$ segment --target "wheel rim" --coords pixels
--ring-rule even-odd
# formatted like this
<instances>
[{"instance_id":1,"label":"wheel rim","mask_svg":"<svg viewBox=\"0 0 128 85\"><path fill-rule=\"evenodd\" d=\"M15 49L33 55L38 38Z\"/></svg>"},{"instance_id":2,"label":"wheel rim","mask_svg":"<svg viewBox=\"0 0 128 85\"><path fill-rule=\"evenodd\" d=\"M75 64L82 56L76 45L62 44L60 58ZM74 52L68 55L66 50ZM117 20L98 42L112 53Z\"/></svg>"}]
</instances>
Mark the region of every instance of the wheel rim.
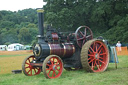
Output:
<instances>
[{"instance_id":1,"label":"wheel rim","mask_svg":"<svg viewBox=\"0 0 128 85\"><path fill-rule=\"evenodd\" d=\"M36 75L40 74L41 70L41 68L39 67L35 67L31 66L30 62L31 63L34 59L35 61L35 56L33 54L32 56L28 56L24 61L22 65L22 68L25 75L30 76Z\"/></svg>"},{"instance_id":2,"label":"wheel rim","mask_svg":"<svg viewBox=\"0 0 128 85\"><path fill-rule=\"evenodd\" d=\"M93 34L90 28L86 26L81 26L76 30L75 35L77 42L78 45L81 49L82 47L85 43L87 41L93 39Z\"/></svg>"},{"instance_id":3,"label":"wheel rim","mask_svg":"<svg viewBox=\"0 0 128 85\"><path fill-rule=\"evenodd\" d=\"M48 78L52 79L60 77L62 73L63 69L63 65L62 61L59 57L55 55L50 55L52 56L47 57L43 64L43 71L46 78Z\"/></svg>"},{"instance_id":4,"label":"wheel rim","mask_svg":"<svg viewBox=\"0 0 128 85\"><path fill-rule=\"evenodd\" d=\"M106 47L105 44L100 41L95 41L95 43L94 41L90 47L89 46L88 55L88 63L93 71L94 72L99 72L104 71L104 68L105 70L108 63L108 59L107 55L108 57L108 52Z\"/></svg>"}]
</instances>

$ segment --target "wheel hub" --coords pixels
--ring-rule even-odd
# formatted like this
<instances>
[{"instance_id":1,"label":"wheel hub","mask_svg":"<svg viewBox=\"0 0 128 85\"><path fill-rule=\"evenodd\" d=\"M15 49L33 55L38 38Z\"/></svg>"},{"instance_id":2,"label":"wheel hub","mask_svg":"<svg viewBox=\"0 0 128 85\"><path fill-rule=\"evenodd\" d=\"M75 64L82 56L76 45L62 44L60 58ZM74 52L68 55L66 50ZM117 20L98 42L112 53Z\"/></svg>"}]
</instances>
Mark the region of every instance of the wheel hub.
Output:
<instances>
[{"instance_id":1,"label":"wheel hub","mask_svg":"<svg viewBox=\"0 0 128 85\"><path fill-rule=\"evenodd\" d=\"M95 55L96 60L97 59L99 59L99 54L97 52Z\"/></svg>"},{"instance_id":2,"label":"wheel hub","mask_svg":"<svg viewBox=\"0 0 128 85\"><path fill-rule=\"evenodd\" d=\"M55 70L56 66L55 64L52 69Z\"/></svg>"}]
</instances>

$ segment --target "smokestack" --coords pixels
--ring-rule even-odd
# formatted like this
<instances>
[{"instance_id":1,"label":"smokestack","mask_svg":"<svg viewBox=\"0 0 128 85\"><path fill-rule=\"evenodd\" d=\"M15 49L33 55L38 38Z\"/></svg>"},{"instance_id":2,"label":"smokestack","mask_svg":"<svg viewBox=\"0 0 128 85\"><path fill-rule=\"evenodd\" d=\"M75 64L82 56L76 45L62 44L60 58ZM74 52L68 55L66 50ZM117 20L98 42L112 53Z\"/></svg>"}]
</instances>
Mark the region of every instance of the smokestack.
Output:
<instances>
[{"instance_id":1,"label":"smokestack","mask_svg":"<svg viewBox=\"0 0 128 85\"><path fill-rule=\"evenodd\" d=\"M38 39L38 43L44 43L45 42L44 39L44 26L43 28L44 19L43 21L44 15L44 10L43 9L39 9L37 10L38 16L38 26L39 34L37 35Z\"/></svg>"}]
</instances>

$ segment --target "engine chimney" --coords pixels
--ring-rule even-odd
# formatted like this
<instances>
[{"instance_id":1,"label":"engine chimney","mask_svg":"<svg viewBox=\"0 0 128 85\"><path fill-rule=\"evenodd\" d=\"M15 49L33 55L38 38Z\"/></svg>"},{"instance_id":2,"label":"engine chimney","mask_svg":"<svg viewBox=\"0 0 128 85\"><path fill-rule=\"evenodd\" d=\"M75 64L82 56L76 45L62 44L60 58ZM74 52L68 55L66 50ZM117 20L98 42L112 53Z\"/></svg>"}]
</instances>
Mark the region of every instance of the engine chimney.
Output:
<instances>
[{"instance_id":1,"label":"engine chimney","mask_svg":"<svg viewBox=\"0 0 128 85\"><path fill-rule=\"evenodd\" d=\"M43 28L44 19L43 21L44 13L43 14L44 10L43 9L39 9L37 10L38 16L38 26L39 34L37 35L38 39L38 43L44 43L45 42L44 39L44 26Z\"/></svg>"}]
</instances>

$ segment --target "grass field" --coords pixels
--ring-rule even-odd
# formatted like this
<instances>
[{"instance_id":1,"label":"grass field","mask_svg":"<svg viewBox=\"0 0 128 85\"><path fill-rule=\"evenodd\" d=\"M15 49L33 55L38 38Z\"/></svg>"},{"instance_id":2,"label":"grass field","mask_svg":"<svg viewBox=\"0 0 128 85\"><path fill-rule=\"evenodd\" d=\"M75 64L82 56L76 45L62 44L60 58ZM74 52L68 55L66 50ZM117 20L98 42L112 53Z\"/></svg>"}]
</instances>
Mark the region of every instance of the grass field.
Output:
<instances>
[{"instance_id":1,"label":"grass field","mask_svg":"<svg viewBox=\"0 0 128 85\"><path fill-rule=\"evenodd\" d=\"M36 76L25 76L23 73L19 74L12 74L11 71L6 73L0 74L0 85L128 85L128 56L118 56L119 61L118 65L118 69L115 69L115 64L109 64L107 71L100 73L89 73L83 70L73 71L68 71L64 70L61 77L56 79L46 79L42 73ZM13 55L18 55L13 57L13 56L8 55L4 56L1 55L0 58L0 69L1 67L1 61L2 63L4 58L8 59L7 60L6 62L9 66L10 65L12 64L11 68L14 67L13 70L17 69L21 69L21 66L23 59L28 55L32 53L23 54L22 52L22 55L18 54L10 54ZM15 64L19 66L19 68L14 68L16 67ZM7 66L6 69L9 69ZM13 62L14 64L11 63Z\"/></svg>"},{"instance_id":2,"label":"grass field","mask_svg":"<svg viewBox=\"0 0 128 85\"><path fill-rule=\"evenodd\" d=\"M13 70L21 69L22 63L25 58L26 57L32 54L32 52L28 51L0 51L0 74L4 74L11 73L12 69Z\"/></svg>"}]
</instances>

